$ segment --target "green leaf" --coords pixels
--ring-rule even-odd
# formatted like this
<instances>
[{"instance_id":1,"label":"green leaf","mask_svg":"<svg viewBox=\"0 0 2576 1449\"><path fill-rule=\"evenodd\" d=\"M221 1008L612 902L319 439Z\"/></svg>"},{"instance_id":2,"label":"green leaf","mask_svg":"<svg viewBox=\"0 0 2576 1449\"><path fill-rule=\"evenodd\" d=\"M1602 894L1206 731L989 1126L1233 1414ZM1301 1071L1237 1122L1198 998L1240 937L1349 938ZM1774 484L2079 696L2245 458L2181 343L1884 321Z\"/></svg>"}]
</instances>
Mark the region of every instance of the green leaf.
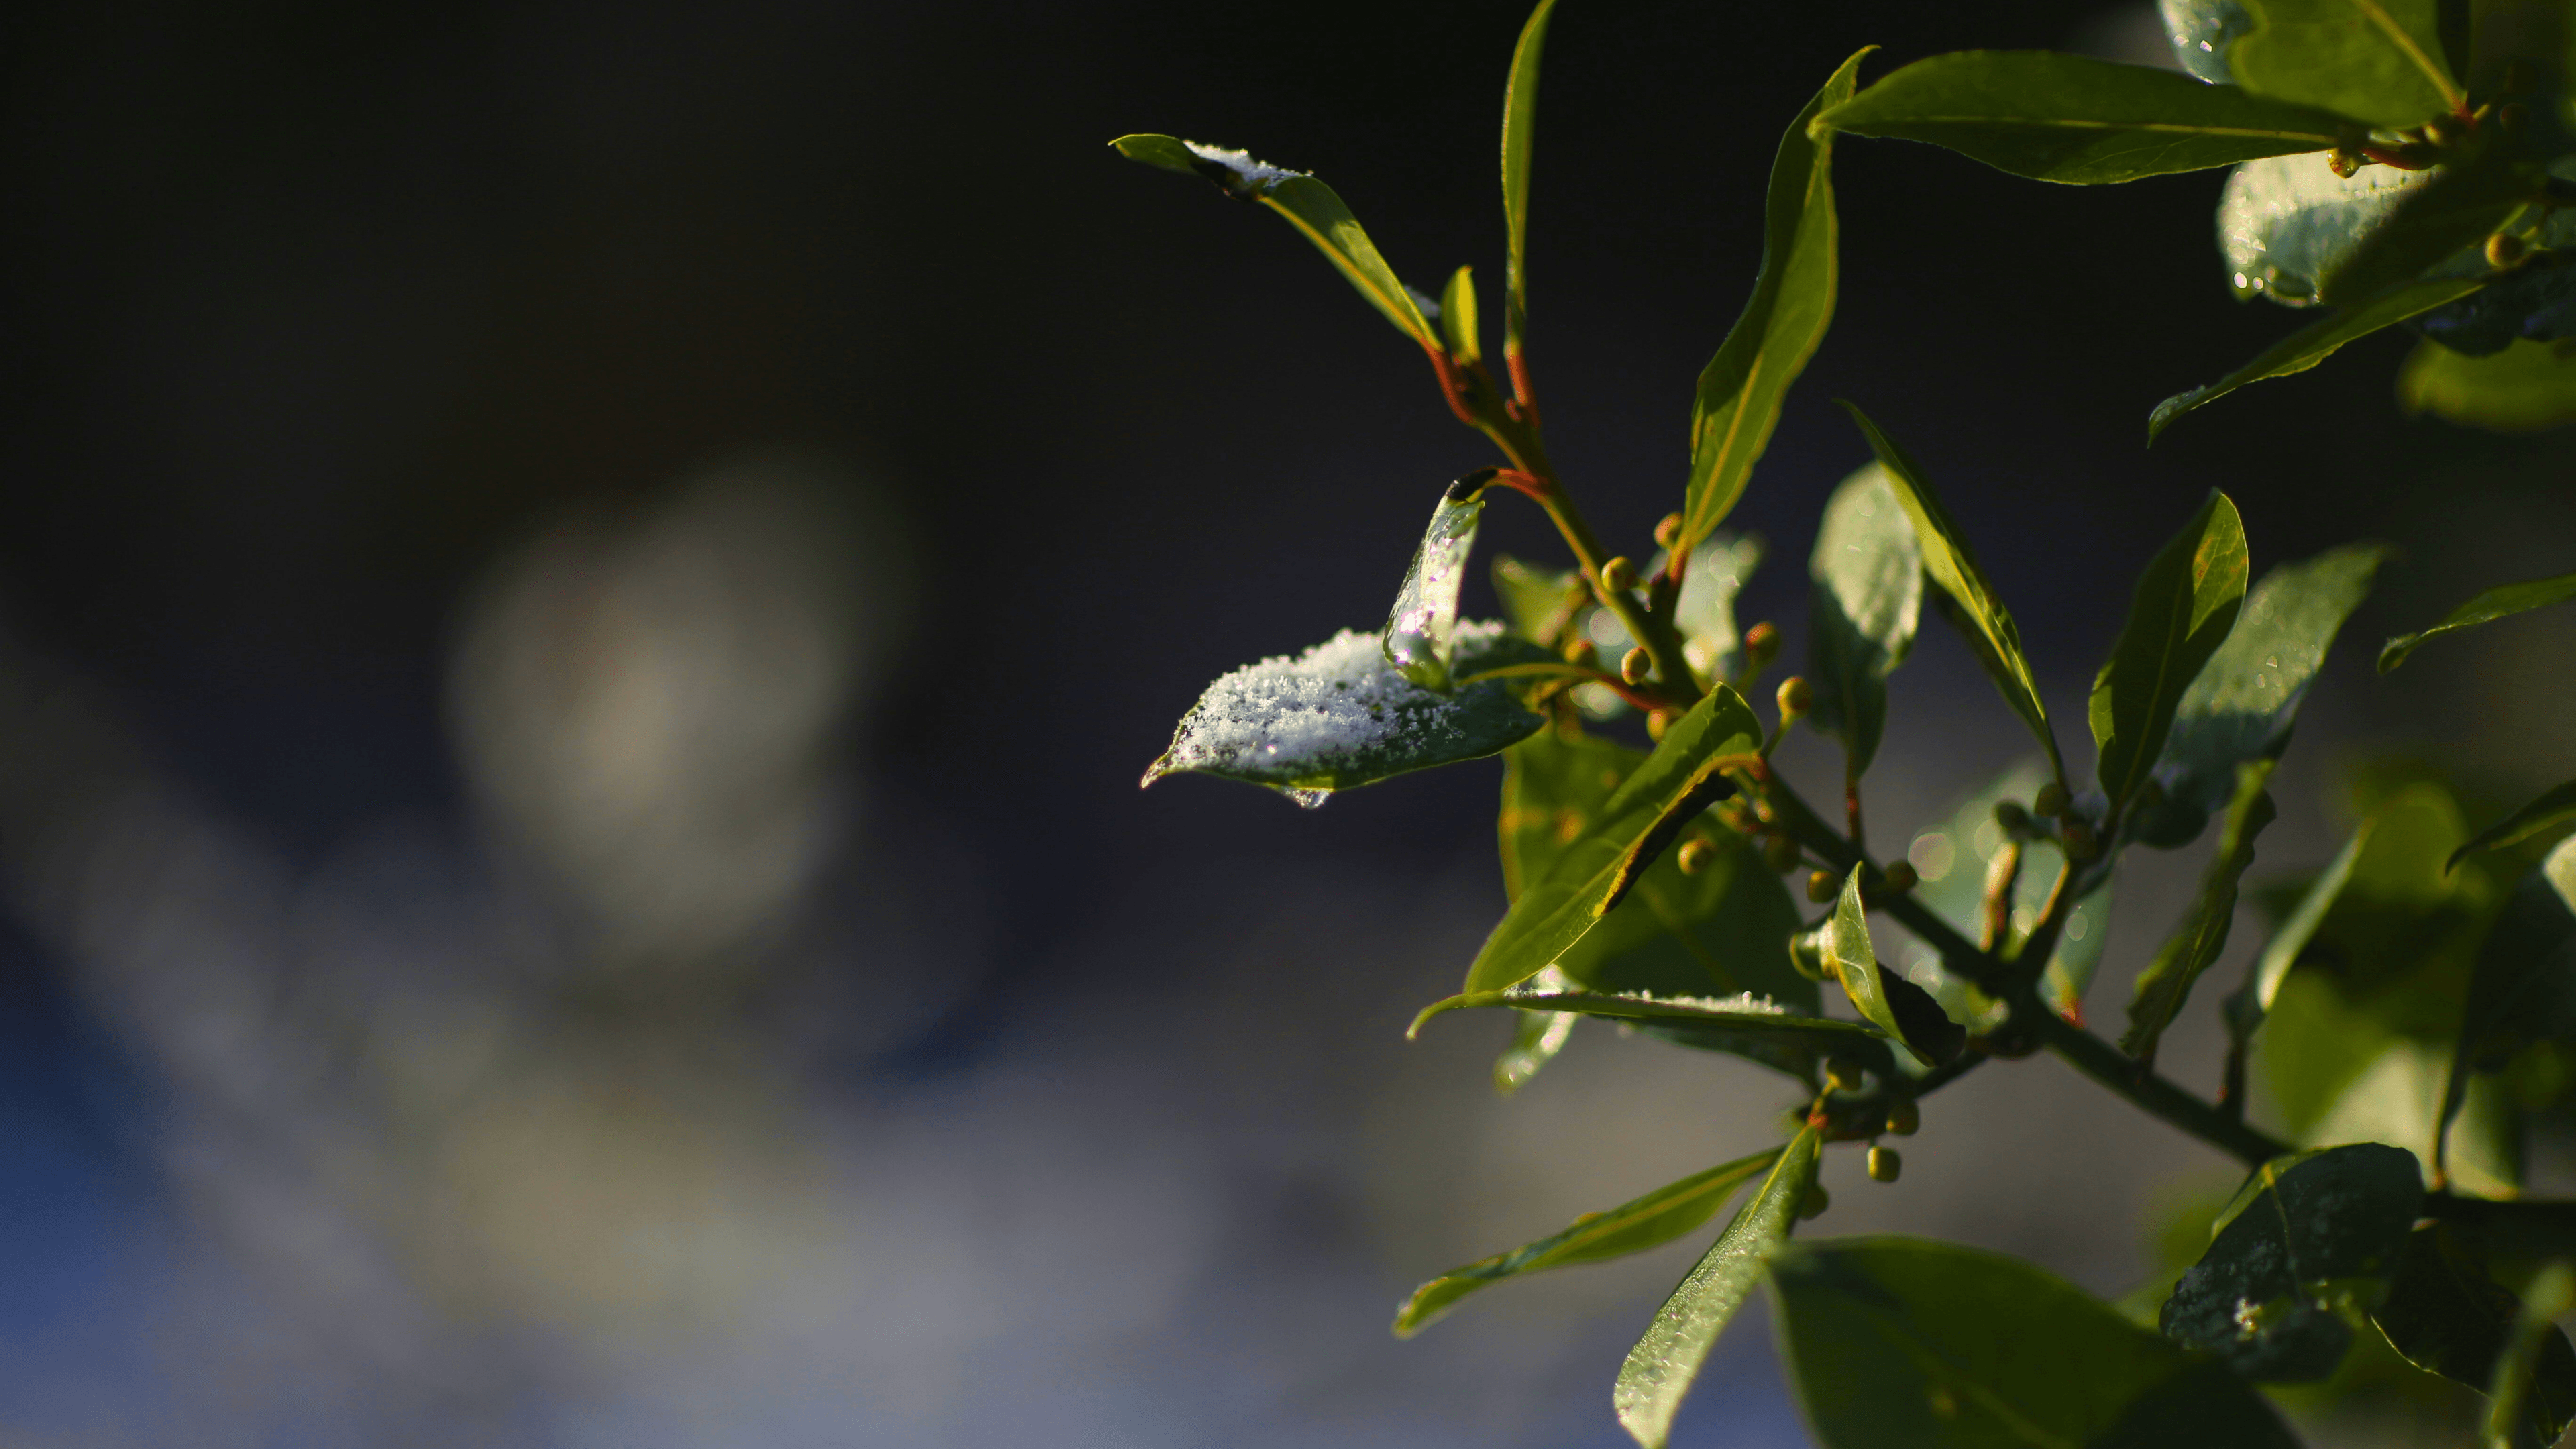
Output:
<instances>
[{"instance_id":1,"label":"green leaf","mask_svg":"<svg viewBox=\"0 0 2576 1449\"><path fill-rule=\"evenodd\" d=\"M1762 1183L1710 1249L1670 1295L1626 1359L1614 1387L1614 1408L1621 1423L1645 1449L1663 1449L1674 1417L1718 1337L1745 1299L1772 1254L1789 1236L1799 1206L1813 1186L1820 1140L1815 1128L1804 1129L1783 1148Z\"/></svg>"},{"instance_id":2,"label":"green leaf","mask_svg":"<svg viewBox=\"0 0 2576 1449\"><path fill-rule=\"evenodd\" d=\"M2230 46L2227 63L2238 84L2254 94L2327 110L2379 128L2414 127L2445 111L2467 114L2466 96L2445 61L2439 0L2244 0L2255 26Z\"/></svg>"},{"instance_id":3,"label":"green leaf","mask_svg":"<svg viewBox=\"0 0 2576 1449\"><path fill-rule=\"evenodd\" d=\"M2569 781L2550 789L2518 809L2505 819L2481 832L2457 849L2446 862L2446 869L2455 868L2462 858L2474 852L2508 847L2543 833L2576 817L2576 781Z\"/></svg>"},{"instance_id":4,"label":"green leaf","mask_svg":"<svg viewBox=\"0 0 2576 1449\"><path fill-rule=\"evenodd\" d=\"M1922 558L1912 522L1880 464L1872 463L1851 474L1828 499L1811 559L1810 679L1815 692L1808 723L1844 740L1847 778L1857 779L1868 769L1883 734L1887 708L1886 677L1906 659L1916 632L1922 592Z\"/></svg>"},{"instance_id":5,"label":"green leaf","mask_svg":"<svg viewBox=\"0 0 2576 1449\"><path fill-rule=\"evenodd\" d=\"M2233 1046L2241 1052L2251 1041L2274 1006L2283 981L2328 914L2343 889L2372 832L2376 817L2362 821L2333 859L2311 881L2289 915L2267 941L2249 968L2243 985L2227 999L2224 1014Z\"/></svg>"},{"instance_id":6,"label":"green leaf","mask_svg":"<svg viewBox=\"0 0 2576 1449\"><path fill-rule=\"evenodd\" d=\"M2500 586L2480 593L2425 630L2390 638L2379 656L2377 670L2384 675L2399 666L2417 647L2434 637L2576 598L2576 571L2563 575Z\"/></svg>"},{"instance_id":7,"label":"green leaf","mask_svg":"<svg viewBox=\"0 0 2576 1449\"><path fill-rule=\"evenodd\" d=\"M1392 1331L1400 1338L1409 1338L1448 1312L1460 1299L1493 1283L1545 1269L1617 1258L1659 1246L1701 1227L1745 1183L1770 1169L1782 1157L1783 1148L1774 1148L1696 1173L1605 1212L1587 1213L1556 1234L1452 1270L1420 1286L1399 1309Z\"/></svg>"},{"instance_id":8,"label":"green leaf","mask_svg":"<svg viewBox=\"0 0 2576 1449\"><path fill-rule=\"evenodd\" d=\"M1323 253L1329 262L1393 325L1427 351L1439 354L1442 344L1408 288L1400 282L1348 208L1331 188L1304 172L1285 170L1255 160L1245 153L1154 134L1134 134L1110 142L1123 156L1161 169L1210 180L1232 198L1260 203L1283 217Z\"/></svg>"},{"instance_id":9,"label":"green leaf","mask_svg":"<svg viewBox=\"0 0 2576 1449\"><path fill-rule=\"evenodd\" d=\"M1578 570L1546 570L1506 555L1496 555L1491 572L1492 585L1516 634L1541 644L1552 644L1592 597Z\"/></svg>"},{"instance_id":10,"label":"green leaf","mask_svg":"<svg viewBox=\"0 0 2576 1449\"><path fill-rule=\"evenodd\" d=\"M1543 47L1555 0L1540 0L1529 16L1515 49L1505 93L1501 156L1503 200L1507 227L1507 282L1506 359L1517 359L1524 345L1527 311L1525 258L1529 189L1534 141L1536 99Z\"/></svg>"},{"instance_id":11,"label":"green leaf","mask_svg":"<svg viewBox=\"0 0 2576 1449\"><path fill-rule=\"evenodd\" d=\"M2041 994L2050 1011L2080 1022L2082 1001L2099 966L2107 941L2113 897L2113 876L2106 870L2092 887L2077 898L2069 912L2040 981ZM2052 878L2047 873L2030 871L2026 865L2024 874L2035 886Z\"/></svg>"},{"instance_id":12,"label":"green leaf","mask_svg":"<svg viewBox=\"0 0 2576 1449\"><path fill-rule=\"evenodd\" d=\"M2505 350L2474 358L2430 340L2419 343L2400 371L2396 390L2400 403L2410 415L2430 413L2456 425L2509 433L2544 431L2576 423L2576 357L2563 356L2564 341L2554 343L2515 338Z\"/></svg>"},{"instance_id":13,"label":"green leaf","mask_svg":"<svg viewBox=\"0 0 2576 1449\"><path fill-rule=\"evenodd\" d=\"M2459 1038L2442 1104L2436 1159L2437 1169L2446 1157L2441 1145L2450 1123L2463 1106L2466 1081L2472 1069L2496 1070L2523 1044L2576 1037L2576 837L2562 842L2517 885L2480 948L2468 987Z\"/></svg>"},{"instance_id":14,"label":"green leaf","mask_svg":"<svg viewBox=\"0 0 2576 1449\"><path fill-rule=\"evenodd\" d=\"M2362 301L2421 278L2428 270L2458 258L2459 266L2443 266L2445 272L2462 276L2489 272L2482 244L2545 189L2546 173L2499 140L2433 169L2431 181L2401 192L2380 223L2317 273L2318 299L2331 305Z\"/></svg>"},{"instance_id":15,"label":"green leaf","mask_svg":"<svg viewBox=\"0 0 2576 1449\"><path fill-rule=\"evenodd\" d=\"M1628 1022L1686 1044L1733 1052L1803 1077L1813 1077L1816 1065L1828 1056L1849 1056L1882 1073L1894 1065L1886 1047L1891 1036L1876 1025L1816 1016L1799 1016L1764 998L1748 995L1723 998L1536 988L1525 985L1504 990L1461 993L1436 1002L1419 1012L1408 1031L1409 1039L1434 1017L1456 1010L1509 1007L1525 1012L1563 1012Z\"/></svg>"},{"instance_id":16,"label":"green leaf","mask_svg":"<svg viewBox=\"0 0 2576 1449\"><path fill-rule=\"evenodd\" d=\"M2193 984L2223 951L2237 902L2239 882L2254 858L2254 839L2277 815L2266 788L2275 763L2267 759L2240 765L2238 783L2216 851L2205 870L2196 898L2182 925L2137 979L2129 1009L2130 1028L2121 1041L2121 1050L2151 1066L2161 1035L2179 1013Z\"/></svg>"},{"instance_id":17,"label":"green leaf","mask_svg":"<svg viewBox=\"0 0 2576 1449\"><path fill-rule=\"evenodd\" d=\"M1439 322L1444 340L1451 355L1463 362L1481 362L1481 348L1479 314L1471 266L1460 266L1444 286L1439 305Z\"/></svg>"},{"instance_id":18,"label":"green leaf","mask_svg":"<svg viewBox=\"0 0 2576 1449\"><path fill-rule=\"evenodd\" d=\"M1499 990L1532 975L1574 946L1621 902L1655 859L1705 807L1734 788L1723 772L1755 758L1765 731L1734 690L1720 684L1669 728L1652 753L1603 805L1599 816L1571 840L1543 877L1526 885L1470 967L1465 987L1468 992Z\"/></svg>"},{"instance_id":19,"label":"green leaf","mask_svg":"<svg viewBox=\"0 0 2576 1449\"><path fill-rule=\"evenodd\" d=\"M1828 1449L1991 1449L1995 1446L2046 1446L2050 1449L2294 1449L2296 1441L2258 1396L2224 1370L2123 1319L2114 1308L2030 1264L1962 1246L1896 1237L1867 1237L1789 1245L1771 1266L1781 1343L1816 1437Z\"/></svg>"},{"instance_id":20,"label":"green leaf","mask_svg":"<svg viewBox=\"0 0 2576 1449\"><path fill-rule=\"evenodd\" d=\"M1797 909L1777 874L1764 867L1752 842L1705 819L1690 825L1687 835L1701 841L1706 853L1698 871L1685 874L1669 849L1649 866L1631 891L1600 924L1556 958L1555 965L1569 981L1586 989L1611 992L1652 992L1683 996L1753 994L1813 1012L1818 985L1795 970L1785 943L1800 925ZM1507 750L1499 825L1507 898L1517 903L1526 884L1546 877L1567 845L1601 817L1609 798L1648 756L1609 740L1546 731Z\"/></svg>"},{"instance_id":21,"label":"green leaf","mask_svg":"<svg viewBox=\"0 0 2576 1449\"><path fill-rule=\"evenodd\" d=\"M2494 1282L2445 1225L2432 1224L2411 1233L2384 1302L2370 1317L2394 1350L2417 1367L2487 1394L2509 1354L2523 1305L2512 1292ZM2544 1320L2532 1376L2534 1391L2524 1401L2509 1442L2538 1449L2555 1444L2576 1414L2576 1352L2563 1333Z\"/></svg>"},{"instance_id":22,"label":"green leaf","mask_svg":"<svg viewBox=\"0 0 2576 1449\"><path fill-rule=\"evenodd\" d=\"M1411 683L1442 694L1451 690L1460 597L1483 505L1481 493L1462 484L1449 487L1435 509L1401 584L1385 628L1382 647L1384 659Z\"/></svg>"},{"instance_id":23,"label":"green leaf","mask_svg":"<svg viewBox=\"0 0 2576 1449\"><path fill-rule=\"evenodd\" d=\"M2217 214L2222 251L2236 296L2263 296L2287 306L2302 307L2316 302L2324 277L2393 222L2401 207L2436 179L2436 171L2406 171L2374 164L2340 177L2325 156L2311 154L2260 159L2237 166L2224 187Z\"/></svg>"},{"instance_id":24,"label":"green leaf","mask_svg":"<svg viewBox=\"0 0 2576 1449\"><path fill-rule=\"evenodd\" d=\"M2555 1329L2554 1320L2576 1307L2576 1275L2564 1261L2550 1263L2532 1280L2504 1352L2500 1356L2489 1390L2490 1410L2483 1428L2487 1449L2521 1449L2526 1426L2565 1421L2563 1403L2549 1399L2541 1377L2552 1346L2564 1344L2564 1336ZM2552 1441L2541 1439L2543 1449Z\"/></svg>"},{"instance_id":25,"label":"green leaf","mask_svg":"<svg viewBox=\"0 0 2576 1449\"><path fill-rule=\"evenodd\" d=\"M2218 382L2168 398L2152 411L2149 426L2149 444L2176 418L2252 382L2298 373L2314 367L2343 345L2471 293L2487 284L2484 277L2435 279L2407 284L2343 309L2295 333Z\"/></svg>"},{"instance_id":26,"label":"green leaf","mask_svg":"<svg viewBox=\"0 0 2576 1449\"><path fill-rule=\"evenodd\" d=\"M2149 563L2134 588L2130 614L2091 691L2088 714L2099 755L2097 774L2115 816L2145 781L2167 741L2181 699L2232 630L2245 594L2248 571L2247 547L2236 507L2223 493L2213 490L2201 509Z\"/></svg>"},{"instance_id":27,"label":"green leaf","mask_svg":"<svg viewBox=\"0 0 2576 1449\"><path fill-rule=\"evenodd\" d=\"M2239 0L2160 0L2158 9L2178 63L2197 79L2216 84L2234 83L2226 62L2226 51L2233 40L2253 24Z\"/></svg>"},{"instance_id":28,"label":"green leaf","mask_svg":"<svg viewBox=\"0 0 2576 1449\"><path fill-rule=\"evenodd\" d=\"M1379 634L1347 630L1296 657L1277 656L1219 677L1183 718L1169 749L1147 770L1142 785L1174 773L1202 773L1269 786L1312 808L1327 794L1418 770L1491 755L1534 732L1542 721L1519 704L1500 680L1469 685L1450 694L1433 693L1407 680L1386 662ZM1546 654L1507 636L1499 622L1469 622L1456 628L1454 665L1462 675Z\"/></svg>"},{"instance_id":29,"label":"green leaf","mask_svg":"<svg viewBox=\"0 0 2576 1449\"><path fill-rule=\"evenodd\" d=\"M2341 546L2307 561L2277 565L2252 587L2228 636L2183 693L2153 775L2161 800L2142 797L2124 823L2124 835L2159 848L2177 848L2197 837L2210 815L2223 808L2235 784L2237 766L2250 759L2279 757L2286 747L2299 708L2343 623L2361 602L2389 551L2379 544Z\"/></svg>"},{"instance_id":30,"label":"green leaf","mask_svg":"<svg viewBox=\"0 0 2576 1449\"><path fill-rule=\"evenodd\" d=\"M2345 882L2294 965L2280 981L2263 1028L2263 1062L2274 1117L2291 1141L2306 1145L2372 1140L2407 1148L2425 1163L2435 1162L2437 1133L2473 968L2509 886L2493 869L2502 856L2474 857L2448 874L2443 861L2471 833L2448 790L2415 772L2392 771L2385 781L2364 780L2354 802L2370 829ZM2521 1178L2518 1111L2500 1081L2479 1077L2468 1083L2447 1158L2449 1176L2467 1192L2511 1194Z\"/></svg>"},{"instance_id":31,"label":"green leaf","mask_svg":"<svg viewBox=\"0 0 2576 1449\"><path fill-rule=\"evenodd\" d=\"M1965 1030L1950 1020L1930 995L1912 982L1881 970L1868 930L1861 890L1861 866L1855 865L1823 930L1820 943L1827 972L1842 985L1853 1005L1863 1016L1926 1061L1937 1064L1953 1059L1964 1045Z\"/></svg>"},{"instance_id":32,"label":"green leaf","mask_svg":"<svg viewBox=\"0 0 2576 1449\"><path fill-rule=\"evenodd\" d=\"M2425 1200L2417 1159L2404 1149L2364 1142L2287 1156L2261 1165L2213 1227L2211 1247L2181 1278L2160 1313L2160 1327L2175 1341L2211 1353L2242 1377L2259 1382L2307 1382L2330 1376L2351 1342L2354 1319L2379 1305Z\"/></svg>"},{"instance_id":33,"label":"green leaf","mask_svg":"<svg viewBox=\"0 0 2576 1449\"><path fill-rule=\"evenodd\" d=\"M2062 781L2065 770L2014 621L1982 572L1964 536L1913 462L1854 403L1841 403L1866 436L1913 525L1926 574L1949 602L1943 611L1960 630L2007 702L2046 750L2053 775Z\"/></svg>"},{"instance_id":34,"label":"green leaf","mask_svg":"<svg viewBox=\"0 0 2576 1449\"><path fill-rule=\"evenodd\" d=\"M1674 627L1682 637L1685 660L1703 679L1734 676L1741 668L1741 640L1733 607L1742 587L1764 556L1764 542L1756 535L1733 536L1721 530L1702 541L1693 551L1674 608Z\"/></svg>"},{"instance_id":35,"label":"green leaf","mask_svg":"<svg viewBox=\"0 0 2576 1449\"><path fill-rule=\"evenodd\" d=\"M1810 135L1810 123L1822 112L1850 98L1863 49L1844 62L1786 130L1776 152L1765 201L1765 249L1751 298L1698 381L1691 424L1691 457L1677 551L1690 549L1718 525L1737 502L1777 423L1788 390L1829 328L1838 284L1838 228L1830 176L1831 134Z\"/></svg>"},{"instance_id":36,"label":"green leaf","mask_svg":"<svg viewBox=\"0 0 2576 1449\"><path fill-rule=\"evenodd\" d=\"M2204 84L2167 70L2036 51L1971 51L1931 57L1900 69L1819 118L1820 126L1876 137L1895 137L1938 144L2015 175L2068 184L2120 183L2157 175L2219 167L2259 157L2328 150L2336 146L2341 119L2329 112L2248 95L2232 86Z\"/></svg>"},{"instance_id":37,"label":"green leaf","mask_svg":"<svg viewBox=\"0 0 2576 1449\"><path fill-rule=\"evenodd\" d=\"M1517 1023L1513 1040L1493 1065L1493 1080L1498 1095L1512 1095L1562 1050L1578 1018L1569 1012L1523 1010L1516 1013Z\"/></svg>"}]
</instances>

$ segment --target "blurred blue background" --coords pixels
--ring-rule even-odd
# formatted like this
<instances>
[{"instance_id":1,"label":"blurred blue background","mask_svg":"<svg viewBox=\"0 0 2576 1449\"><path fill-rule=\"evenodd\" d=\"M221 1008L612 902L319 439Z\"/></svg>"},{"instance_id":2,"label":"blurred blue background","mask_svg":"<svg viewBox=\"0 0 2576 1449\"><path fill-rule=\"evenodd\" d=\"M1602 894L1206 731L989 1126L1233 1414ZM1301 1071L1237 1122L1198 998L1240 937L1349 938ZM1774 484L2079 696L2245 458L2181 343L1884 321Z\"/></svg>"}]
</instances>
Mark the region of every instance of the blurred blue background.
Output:
<instances>
[{"instance_id":1,"label":"blurred blue background","mask_svg":"<svg viewBox=\"0 0 2576 1449\"><path fill-rule=\"evenodd\" d=\"M0 19L7 254L0 308L0 1438L13 1445L1618 1445L1608 1381L1690 1248L1512 1286L1405 1345L1385 1325L1413 1283L1760 1143L1787 1092L1758 1069L1595 1031L1511 1102L1485 1086L1497 1023L1453 1019L1404 1044L1409 1013L1450 987L1496 912L1490 762L1351 794L1314 813L1207 779L1134 784L1207 678L1380 619L1433 495L1485 454L1439 405L1420 362L1284 226L1113 157L1110 136L1155 129L1237 146L1331 180L1417 286L1466 261L1500 284L1493 139L1518 8L1459 4L221 6L103 2ZM2489 582L2564 569L2576 531L2565 438L2478 438L2394 415L2395 336L2216 406L2142 449L2148 406L2250 357L2289 324L2228 297L2211 240L2216 172L2094 192L2026 184L1918 146L1847 142L1838 156L1846 273L1840 313L1734 523L1773 541L1744 613L1801 633L1803 559L1824 493L1867 454L1828 400L1858 398L1932 470L2021 620L2069 729L2138 566L2212 486L2240 502L2259 568L2359 536L2406 549L2311 703L2260 871L2312 865L2332 849L2337 764L2374 749L2462 749L2501 790L2566 774L2570 621L2536 615L2376 681L2366 646ZM1532 356L1557 458L1603 532L1634 545L1678 498L1690 382L1743 301L1759 257L1759 195L1780 126L1849 51L2051 46L2158 60L2148 8L1569 2L1551 38L1535 184ZM2035 1061L1939 1097L1900 1186L1872 1189L1838 1155L1830 1230L1904 1229L2019 1251L2108 1294L2137 1281L2165 1206L2230 1179L2227 1163ZM1892 833L1933 817L2017 756L2019 733L1954 639L1931 636L1903 676L1870 808ZM1758 1322L1724 1342L1675 1443L1804 1444ZM2188 853L2126 879L2096 1013L2113 1011L2198 869ZM2214 1033L2200 1008L2163 1059L2188 1084L2215 1086ZM1486 549L1553 557L1542 520L1501 505Z\"/></svg>"}]
</instances>

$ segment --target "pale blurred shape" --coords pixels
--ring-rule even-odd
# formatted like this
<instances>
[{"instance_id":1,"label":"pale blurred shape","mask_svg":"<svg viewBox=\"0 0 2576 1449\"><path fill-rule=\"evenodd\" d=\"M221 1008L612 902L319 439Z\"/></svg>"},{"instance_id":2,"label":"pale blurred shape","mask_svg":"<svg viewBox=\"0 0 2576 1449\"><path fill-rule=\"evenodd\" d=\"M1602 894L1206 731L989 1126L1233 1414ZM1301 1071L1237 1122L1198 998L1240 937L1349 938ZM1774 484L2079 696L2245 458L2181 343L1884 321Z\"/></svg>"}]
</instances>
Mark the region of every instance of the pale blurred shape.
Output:
<instances>
[{"instance_id":1,"label":"pale blurred shape","mask_svg":"<svg viewBox=\"0 0 2576 1449\"><path fill-rule=\"evenodd\" d=\"M452 677L451 707L460 754L489 812L587 910L602 963L688 964L777 920L831 849L846 802L834 758L837 728L890 633L896 548L852 511L849 488L815 457L786 453L739 460L696 478L643 517L575 519L544 532L498 568L470 607Z\"/></svg>"}]
</instances>

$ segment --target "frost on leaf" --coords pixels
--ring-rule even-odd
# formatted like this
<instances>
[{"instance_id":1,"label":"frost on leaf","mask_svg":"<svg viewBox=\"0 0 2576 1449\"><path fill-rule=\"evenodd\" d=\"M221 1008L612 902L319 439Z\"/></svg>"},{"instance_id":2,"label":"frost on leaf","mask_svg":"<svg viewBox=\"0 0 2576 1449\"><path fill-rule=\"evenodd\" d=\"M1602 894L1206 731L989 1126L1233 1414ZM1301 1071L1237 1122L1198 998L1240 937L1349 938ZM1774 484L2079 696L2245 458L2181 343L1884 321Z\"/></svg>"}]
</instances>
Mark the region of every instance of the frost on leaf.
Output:
<instances>
[{"instance_id":1,"label":"frost on leaf","mask_svg":"<svg viewBox=\"0 0 2576 1449\"><path fill-rule=\"evenodd\" d=\"M1143 785L1172 773L1203 773L1270 786L1313 808L1328 794L1416 770L1492 755L1534 732L1542 721L1519 704L1502 681L1484 681L1443 694L1421 688L1388 664L1379 633L1347 630L1297 656L1277 656L1219 677L1181 721L1170 748L1147 770ZM1464 622L1455 629L1453 667L1459 677L1546 654L1510 636L1500 622Z\"/></svg>"},{"instance_id":2,"label":"frost on leaf","mask_svg":"<svg viewBox=\"0 0 2576 1449\"><path fill-rule=\"evenodd\" d=\"M1411 682L1445 694L1452 687L1459 598L1483 505L1482 499L1471 490L1462 499L1454 486L1435 509L1390 613L1383 645L1386 660Z\"/></svg>"}]
</instances>

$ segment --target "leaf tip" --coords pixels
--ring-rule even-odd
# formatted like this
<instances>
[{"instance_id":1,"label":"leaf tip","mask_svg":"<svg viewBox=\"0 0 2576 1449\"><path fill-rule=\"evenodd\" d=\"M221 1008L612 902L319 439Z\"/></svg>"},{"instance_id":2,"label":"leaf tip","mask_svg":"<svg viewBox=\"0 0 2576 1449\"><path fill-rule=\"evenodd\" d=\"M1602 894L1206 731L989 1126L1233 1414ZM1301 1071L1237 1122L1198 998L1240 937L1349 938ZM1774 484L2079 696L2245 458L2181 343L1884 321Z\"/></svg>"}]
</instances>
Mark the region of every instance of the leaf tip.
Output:
<instances>
[{"instance_id":1,"label":"leaf tip","mask_svg":"<svg viewBox=\"0 0 2576 1449\"><path fill-rule=\"evenodd\" d=\"M2407 658L2419 636L2410 634L2392 637L2385 644L2376 661L2376 672L2382 676L2393 672Z\"/></svg>"},{"instance_id":2,"label":"leaf tip","mask_svg":"<svg viewBox=\"0 0 2576 1449\"><path fill-rule=\"evenodd\" d=\"M1415 1017L1406 1030L1405 1039L1409 1041L1417 1039L1419 1032L1427 1021L1433 1017L1461 1006L1466 1000L1465 995L1455 995L1436 1002L1422 1009Z\"/></svg>"}]
</instances>

